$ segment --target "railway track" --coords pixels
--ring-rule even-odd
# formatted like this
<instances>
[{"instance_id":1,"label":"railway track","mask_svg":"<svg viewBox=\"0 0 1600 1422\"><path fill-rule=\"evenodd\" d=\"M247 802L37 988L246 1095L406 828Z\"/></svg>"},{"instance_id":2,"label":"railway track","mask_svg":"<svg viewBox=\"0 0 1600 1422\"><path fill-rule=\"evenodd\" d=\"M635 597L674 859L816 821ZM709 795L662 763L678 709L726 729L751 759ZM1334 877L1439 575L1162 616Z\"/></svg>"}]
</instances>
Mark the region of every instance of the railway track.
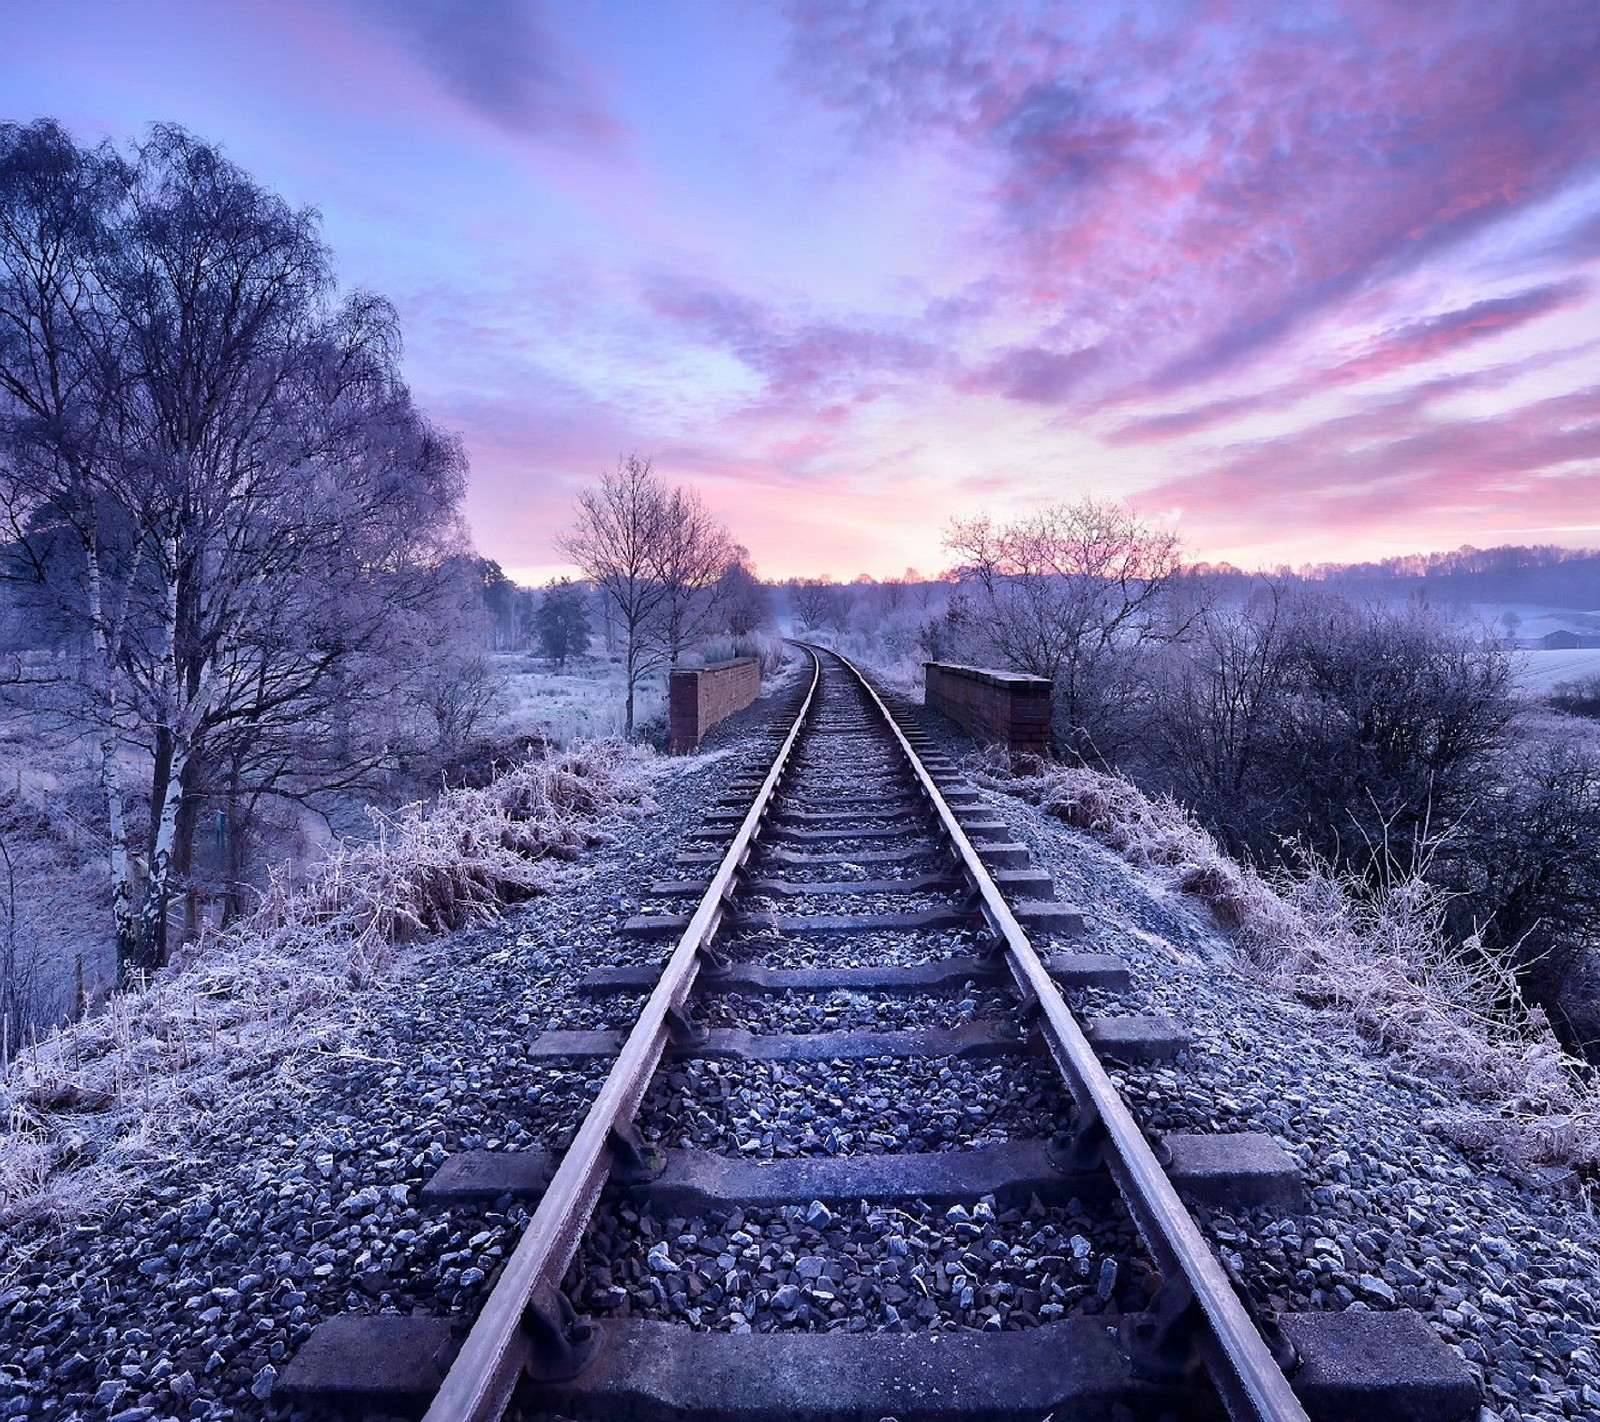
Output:
<instances>
[{"instance_id":1,"label":"railway track","mask_svg":"<svg viewBox=\"0 0 1600 1422\"><path fill-rule=\"evenodd\" d=\"M1053 899L1051 886L913 722L899 723L855 670L831 653L810 652L810 682L771 766L707 809L698 837L678 855L682 876L648 886L655 909L627 921L625 933L674 941L664 964L592 972L582 990L614 1008L607 1027L543 1033L531 1057L615 1059L566 1151L474 1152L447 1160L423 1192L432 1209L520 1196L539 1204L466 1337L446 1318L349 1315L322 1323L283 1379L286 1393L361 1407L411 1407L432 1422L540 1416L616 1418L1001 1419L1160 1417L1456 1419L1477 1414L1476 1387L1454 1356L1407 1310L1265 1317L1208 1245L1189 1204L1304 1209L1295 1163L1265 1134L1146 1136L1102 1064L1171 1060L1186 1036L1173 1019L1073 1012L1072 1000L1126 988L1127 966L1107 955L1072 952L1082 913ZM874 1130L874 1102L926 1101L927 1121ZM789 1083L783 1129L751 1129L774 1075Z\"/></svg>"}]
</instances>

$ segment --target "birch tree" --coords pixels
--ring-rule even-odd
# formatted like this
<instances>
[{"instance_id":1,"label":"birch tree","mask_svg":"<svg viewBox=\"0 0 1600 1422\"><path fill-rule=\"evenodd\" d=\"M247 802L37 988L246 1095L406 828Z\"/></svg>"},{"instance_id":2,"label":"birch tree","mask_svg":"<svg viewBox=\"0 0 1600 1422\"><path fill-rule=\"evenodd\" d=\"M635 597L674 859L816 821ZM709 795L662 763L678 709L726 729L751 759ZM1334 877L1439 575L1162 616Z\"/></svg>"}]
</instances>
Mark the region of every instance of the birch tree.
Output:
<instances>
[{"instance_id":1,"label":"birch tree","mask_svg":"<svg viewBox=\"0 0 1600 1422\"><path fill-rule=\"evenodd\" d=\"M112 888L119 965L132 961L136 938L133 878L120 777L118 726L124 719L116 673L126 622L126 600L108 592L105 562L125 552L127 520L114 476L123 430L121 343L100 278L127 175L123 164L106 148L81 152L59 126L45 120L30 126L0 125L0 395L0 493L21 576L41 581L62 555L75 559L76 632L85 644L82 683L87 710L98 729L99 774L106 795Z\"/></svg>"},{"instance_id":2,"label":"birch tree","mask_svg":"<svg viewBox=\"0 0 1600 1422\"><path fill-rule=\"evenodd\" d=\"M651 633L669 595L661 570L668 495L647 459L630 455L602 477L599 485L579 492L577 522L559 543L560 550L583 570L615 617L622 644L626 684L623 734L631 740L634 732L637 688L641 678L664 663L664 654Z\"/></svg>"},{"instance_id":3,"label":"birch tree","mask_svg":"<svg viewBox=\"0 0 1600 1422\"><path fill-rule=\"evenodd\" d=\"M370 296L335 302L329 260L311 212L293 210L191 134L161 125L126 159L110 149L78 150L56 124L0 127L0 495L12 535L11 572L47 587L79 635L84 712L99 730L119 964L124 972L161 966L174 869L187 863L197 795L226 763L237 777L273 736L351 699L357 668L378 668L398 611L425 603L429 576L463 545L456 513L465 474L459 447L426 424L396 374L398 340L391 310ZM137 843L125 803L124 765L141 750L150 769L148 827ZM136 854L148 867L137 895Z\"/></svg>"}]
</instances>

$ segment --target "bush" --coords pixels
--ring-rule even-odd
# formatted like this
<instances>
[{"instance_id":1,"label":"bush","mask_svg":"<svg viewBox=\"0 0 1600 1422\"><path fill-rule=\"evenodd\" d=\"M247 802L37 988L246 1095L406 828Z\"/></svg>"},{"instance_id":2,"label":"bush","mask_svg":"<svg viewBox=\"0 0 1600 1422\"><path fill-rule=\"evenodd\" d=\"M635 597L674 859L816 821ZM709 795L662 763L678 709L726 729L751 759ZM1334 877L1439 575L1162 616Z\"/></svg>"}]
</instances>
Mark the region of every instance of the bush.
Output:
<instances>
[{"instance_id":1,"label":"bush","mask_svg":"<svg viewBox=\"0 0 1600 1422\"><path fill-rule=\"evenodd\" d=\"M1600 1062L1600 1007L1590 989L1600 917L1600 732L1566 717L1527 719L1521 739L1497 760L1457 830L1443 839L1431 874L1453 893L1448 919L1459 942L1478 936L1496 952L1510 957L1527 994L1550 1014L1572 1049Z\"/></svg>"},{"instance_id":2,"label":"bush","mask_svg":"<svg viewBox=\"0 0 1600 1422\"><path fill-rule=\"evenodd\" d=\"M1164 660L1162 686L1142 756L1129 763L1140 783L1176 794L1235 851L1263 864L1280 863L1287 845L1365 872L1390 855L1409 856L1427 839L1458 823L1475 801L1490 767L1510 742L1516 709L1505 651L1417 604L1400 609L1356 608L1334 597L1312 597L1265 585L1239 609L1207 609L1189 640Z\"/></svg>"},{"instance_id":3,"label":"bush","mask_svg":"<svg viewBox=\"0 0 1600 1422\"><path fill-rule=\"evenodd\" d=\"M1600 720L1600 677L1590 677L1573 681L1558 683L1552 687L1547 699L1552 709L1571 715Z\"/></svg>"}]
</instances>

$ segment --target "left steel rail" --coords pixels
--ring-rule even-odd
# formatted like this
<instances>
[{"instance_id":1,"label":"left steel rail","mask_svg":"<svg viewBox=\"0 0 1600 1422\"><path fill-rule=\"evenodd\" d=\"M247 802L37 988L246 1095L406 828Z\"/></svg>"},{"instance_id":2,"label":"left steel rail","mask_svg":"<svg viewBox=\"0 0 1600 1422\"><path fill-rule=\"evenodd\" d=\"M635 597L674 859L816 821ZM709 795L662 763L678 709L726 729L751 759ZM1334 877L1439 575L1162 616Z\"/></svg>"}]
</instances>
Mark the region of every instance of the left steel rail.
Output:
<instances>
[{"instance_id":1,"label":"left steel rail","mask_svg":"<svg viewBox=\"0 0 1600 1422\"><path fill-rule=\"evenodd\" d=\"M669 1036L669 1014L679 1013L696 983L702 955L721 926L736 877L744 865L815 701L821 662L812 652L812 677L802 705L753 802L595 1100L429 1408L423 1422L489 1422L502 1416L535 1346L525 1320L538 1316L559 1329L563 1312L557 1293L612 1168L614 1134L630 1127L647 1088L658 1067Z\"/></svg>"}]
</instances>

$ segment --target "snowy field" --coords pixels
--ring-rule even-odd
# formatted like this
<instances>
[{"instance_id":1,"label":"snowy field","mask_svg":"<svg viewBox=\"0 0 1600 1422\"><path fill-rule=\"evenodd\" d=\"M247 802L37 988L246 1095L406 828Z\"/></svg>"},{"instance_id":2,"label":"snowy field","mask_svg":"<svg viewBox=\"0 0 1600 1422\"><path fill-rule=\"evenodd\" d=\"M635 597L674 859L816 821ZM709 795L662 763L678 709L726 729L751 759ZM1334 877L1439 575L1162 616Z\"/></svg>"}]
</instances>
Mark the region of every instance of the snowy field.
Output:
<instances>
[{"instance_id":1,"label":"snowy field","mask_svg":"<svg viewBox=\"0 0 1600 1422\"><path fill-rule=\"evenodd\" d=\"M623 666L604 658L584 659L557 670L526 654L508 654L497 658L506 680L496 730L514 736L538 728L562 746L583 739L620 735L623 729L626 688ZM644 678L637 690L635 716L641 729L665 717L666 675L658 671Z\"/></svg>"},{"instance_id":2,"label":"snowy field","mask_svg":"<svg viewBox=\"0 0 1600 1422\"><path fill-rule=\"evenodd\" d=\"M1562 683L1581 681L1600 676L1600 649L1552 650L1521 650L1512 655L1518 688L1526 695L1545 695Z\"/></svg>"},{"instance_id":3,"label":"snowy field","mask_svg":"<svg viewBox=\"0 0 1600 1422\"><path fill-rule=\"evenodd\" d=\"M1600 649L1548 650L1531 645L1553 632L1566 631L1588 636L1600 636L1600 611L1528 604L1476 603L1466 609L1470 619L1513 639L1521 648L1512 655L1517 687L1527 696L1543 696L1560 684L1600 676Z\"/></svg>"}]
</instances>

